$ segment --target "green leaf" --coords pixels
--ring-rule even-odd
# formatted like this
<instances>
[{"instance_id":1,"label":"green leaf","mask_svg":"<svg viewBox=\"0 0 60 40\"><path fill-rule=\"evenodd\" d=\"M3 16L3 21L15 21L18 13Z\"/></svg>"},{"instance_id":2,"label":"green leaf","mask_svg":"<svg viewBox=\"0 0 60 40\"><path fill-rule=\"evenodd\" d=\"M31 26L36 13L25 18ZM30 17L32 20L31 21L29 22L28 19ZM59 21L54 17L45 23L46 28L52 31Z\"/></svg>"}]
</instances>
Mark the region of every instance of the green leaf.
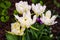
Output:
<instances>
[{"instance_id":1,"label":"green leaf","mask_svg":"<svg viewBox=\"0 0 60 40\"><path fill-rule=\"evenodd\" d=\"M6 21L9 20L9 16L4 17L6 18Z\"/></svg>"},{"instance_id":2,"label":"green leaf","mask_svg":"<svg viewBox=\"0 0 60 40\"><path fill-rule=\"evenodd\" d=\"M38 35L35 31L34 34L34 35L36 39L38 39Z\"/></svg>"},{"instance_id":3,"label":"green leaf","mask_svg":"<svg viewBox=\"0 0 60 40\"><path fill-rule=\"evenodd\" d=\"M38 33L37 35L38 31L36 34L36 31L31 29L29 31L28 29L29 36L31 40L37 40L38 38Z\"/></svg>"},{"instance_id":4,"label":"green leaf","mask_svg":"<svg viewBox=\"0 0 60 40\"><path fill-rule=\"evenodd\" d=\"M11 4L8 0L1 0L0 3L0 21L5 22L7 22L9 18L9 16L7 16L8 10L7 12L8 8L12 5Z\"/></svg>"},{"instance_id":5,"label":"green leaf","mask_svg":"<svg viewBox=\"0 0 60 40\"><path fill-rule=\"evenodd\" d=\"M40 1L40 4L43 5L43 3L44 2Z\"/></svg>"},{"instance_id":6,"label":"green leaf","mask_svg":"<svg viewBox=\"0 0 60 40\"><path fill-rule=\"evenodd\" d=\"M6 39L9 40L18 40L18 36L7 33L6 34Z\"/></svg>"},{"instance_id":7,"label":"green leaf","mask_svg":"<svg viewBox=\"0 0 60 40\"><path fill-rule=\"evenodd\" d=\"M44 23L43 25L40 25L40 31L43 30L44 26L45 27Z\"/></svg>"},{"instance_id":8,"label":"green leaf","mask_svg":"<svg viewBox=\"0 0 60 40\"><path fill-rule=\"evenodd\" d=\"M32 26L30 28L34 30L38 31L40 30Z\"/></svg>"},{"instance_id":9,"label":"green leaf","mask_svg":"<svg viewBox=\"0 0 60 40\"><path fill-rule=\"evenodd\" d=\"M30 40L29 34L27 32L27 35L26 40Z\"/></svg>"},{"instance_id":10,"label":"green leaf","mask_svg":"<svg viewBox=\"0 0 60 40\"><path fill-rule=\"evenodd\" d=\"M1 18L2 23L3 22L5 22L5 19L3 15Z\"/></svg>"},{"instance_id":11,"label":"green leaf","mask_svg":"<svg viewBox=\"0 0 60 40\"><path fill-rule=\"evenodd\" d=\"M22 38L22 40L25 40L25 35L23 35Z\"/></svg>"},{"instance_id":12,"label":"green leaf","mask_svg":"<svg viewBox=\"0 0 60 40\"><path fill-rule=\"evenodd\" d=\"M12 4L8 1L5 1L0 3L0 7L6 9L10 7L11 5Z\"/></svg>"},{"instance_id":13,"label":"green leaf","mask_svg":"<svg viewBox=\"0 0 60 40\"><path fill-rule=\"evenodd\" d=\"M0 3L0 7L6 9L6 5L4 3Z\"/></svg>"},{"instance_id":14,"label":"green leaf","mask_svg":"<svg viewBox=\"0 0 60 40\"><path fill-rule=\"evenodd\" d=\"M39 37L39 40L41 39L43 32L43 28L42 31Z\"/></svg>"},{"instance_id":15,"label":"green leaf","mask_svg":"<svg viewBox=\"0 0 60 40\"><path fill-rule=\"evenodd\" d=\"M57 0L54 0L54 4L58 7L60 8L60 3L57 2Z\"/></svg>"},{"instance_id":16,"label":"green leaf","mask_svg":"<svg viewBox=\"0 0 60 40\"><path fill-rule=\"evenodd\" d=\"M30 38L29 34L28 29L24 32L26 33L22 36L22 40L30 40Z\"/></svg>"},{"instance_id":17,"label":"green leaf","mask_svg":"<svg viewBox=\"0 0 60 40\"><path fill-rule=\"evenodd\" d=\"M17 15L18 14L17 10L14 10L14 14Z\"/></svg>"},{"instance_id":18,"label":"green leaf","mask_svg":"<svg viewBox=\"0 0 60 40\"><path fill-rule=\"evenodd\" d=\"M18 40L22 40L22 36L18 36ZM24 40L25 40L25 39L24 38Z\"/></svg>"},{"instance_id":19,"label":"green leaf","mask_svg":"<svg viewBox=\"0 0 60 40\"><path fill-rule=\"evenodd\" d=\"M6 16L7 14L7 10L5 9L3 9L1 15Z\"/></svg>"},{"instance_id":20,"label":"green leaf","mask_svg":"<svg viewBox=\"0 0 60 40\"><path fill-rule=\"evenodd\" d=\"M26 31L26 36L25 34L26 40L30 40L29 33L28 32L28 28Z\"/></svg>"},{"instance_id":21,"label":"green leaf","mask_svg":"<svg viewBox=\"0 0 60 40\"><path fill-rule=\"evenodd\" d=\"M41 0L32 0L33 3L37 3Z\"/></svg>"},{"instance_id":22,"label":"green leaf","mask_svg":"<svg viewBox=\"0 0 60 40\"><path fill-rule=\"evenodd\" d=\"M10 16L1 16L1 21L4 22L8 21L9 17Z\"/></svg>"},{"instance_id":23,"label":"green leaf","mask_svg":"<svg viewBox=\"0 0 60 40\"><path fill-rule=\"evenodd\" d=\"M9 1L5 1L7 9L8 8L12 5L11 4Z\"/></svg>"}]
</instances>

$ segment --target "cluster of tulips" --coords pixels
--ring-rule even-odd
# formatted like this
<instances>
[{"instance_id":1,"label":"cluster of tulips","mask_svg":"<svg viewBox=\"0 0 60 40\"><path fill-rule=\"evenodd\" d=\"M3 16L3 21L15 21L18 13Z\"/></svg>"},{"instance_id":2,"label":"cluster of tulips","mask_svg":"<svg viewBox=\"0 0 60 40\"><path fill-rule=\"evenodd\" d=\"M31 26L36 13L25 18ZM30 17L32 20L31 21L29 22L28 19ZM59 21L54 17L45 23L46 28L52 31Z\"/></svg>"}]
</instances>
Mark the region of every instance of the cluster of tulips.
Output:
<instances>
[{"instance_id":1,"label":"cluster of tulips","mask_svg":"<svg viewBox=\"0 0 60 40\"><path fill-rule=\"evenodd\" d=\"M19 14L19 15L23 15L22 16L14 15L17 21L15 23L11 23L11 32L9 32L9 33L21 36L23 35L25 30L31 28L34 23L36 23L36 20L40 22L39 23L50 26L51 25L53 25L57 23L58 22L54 20L57 18L57 15L53 15L52 17L51 12L50 10L46 11L44 10L46 10L46 6L44 4L43 7L40 3L34 4L32 2L32 5L30 5L25 1L21 1L17 3L15 3L15 5L16 9ZM33 13L31 11L32 9ZM32 17L32 15L33 15L33 16Z\"/></svg>"}]
</instances>

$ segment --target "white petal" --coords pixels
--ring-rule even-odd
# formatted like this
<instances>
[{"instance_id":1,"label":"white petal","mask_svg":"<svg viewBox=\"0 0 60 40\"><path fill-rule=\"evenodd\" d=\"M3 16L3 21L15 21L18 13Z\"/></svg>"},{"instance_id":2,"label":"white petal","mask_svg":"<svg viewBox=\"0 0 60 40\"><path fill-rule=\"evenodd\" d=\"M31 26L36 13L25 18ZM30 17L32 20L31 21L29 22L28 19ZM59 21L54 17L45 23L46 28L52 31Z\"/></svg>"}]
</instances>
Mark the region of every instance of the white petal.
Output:
<instances>
[{"instance_id":1,"label":"white petal","mask_svg":"<svg viewBox=\"0 0 60 40\"><path fill-rule=\"evenodd\" d=\"M18 15L14 15L16 19L19 19L19 16Z\"/></svg>"},{"instance_id":2,"label":"white petal","mask_svg":"<svg viewBox=\"0 0 60 40\"><path fill-rule=\"evenodd\" d=\"M35 4L37 5L32 4L32 9L37 16L41 15L45 10L46 8L45 4L43 7L39 2L38 4Z\"/></svg>"},{"instance_id":3,"label":"white petal","mask_svg":"<svg viewBox=\"0 0 60 40\"><path fill-rule=\"evenodd\" d=\"M33 16L33 20L32 24L34 24L36 22L37 16L35 15Z\"/></svg>"},{"instance_id":4,"label":"white petal","mask_svg":"<svg viewBox=\"0 0 60 40\"><path fill-rule=\"evenodd\" d=\"M15 17L18 21L23 23L23 17L19 17L18 15L14 15Z\"/></svg>"},{"instance_id":5,"label":"white petal","mask_svg":"<svg viewBox=\"0 0 60 40\"><path fill-rule=\"evenodd\" d=\"M22 32L18 35L22 36L24 33L25 32Z\"/></svg>"},{"instance_id":6,"label":"white petal","mask_svg":"<svg viewBox=\"0 0 60 40\"><path fill-rule=\"evenodd\" d=\"M51 11L49 10L47 11L45 16L48 18L52 17L51 16Z\"/></svg>"},{"instance_id":7,"label":"white petal","mask_svg":"<svg viewBox=\"0 0 60 40\"><path fill-rule=\"evenodd\" d=\"M43 7L44 11L46 8L45 4Z\"/></svg>"},{"instance_id":8,"label":"white petal","mask_svg":"<svg viewBox=\"0 0 60 40\"><path fill-rule=\"evenodd\" d=\"M53 25L57 23L57 21L54 22L54 20L51 25Z\"/></svg>"},{"instance_id":9,"label":"white petal","mask_svg":"<svg viewBox=\"0 0 60 40\"><path fill-rule=\"evenodd\" d=\"M31 14L30 11L27 11L26 16L29 18L31 18Z\"/></svg>"},{"instance_id":10,"label":"white petal","mask_svg":"<svg viewBox=\"0 0 60 40\"><path fill-rule=\"evenodd\" d=\"M44 12L46 8L45 4L43 7L42 5L42 9L41 14L44 13Z\"/></svg>"},{"instance_id":11,"label":"white petal","mask_svg":"<svg viewBox=\"0 0 60 40\"><path fill-rule=\"evenodd\" d=\"M53 15L55 16L52 16L51 20L54 21L57 17L57 15Z\"/></svg>"},{"instance_id":12,"label":"white petal","mask_svg":"<svg viewBox=\"0 0 60 40\"><path fill-rule=\"evenodd\" d=\"M35 9L35 5L33 3L32 5L32 9L34 12Z\"/></svg>"},{"instance_id":13,"label":"white petal","mask_svg":"<svg viewBox=\"0 0 60 40\"><path fill-rule=\"evenodd\" d=\"M42 18L45 18L45 16L46 15L42 14Z\"/></svg>"},{"instance_id":14,"label":"white petal","mask_svg":"<svg viewBox=\"0 0 60 40\"><path fill-rule=\"evenodd\" d=\"M55 24L59 22L55 21L54 24L55 22Z\"/></svg>"},{"instance_id":15,"label":"white petal","mask_svg":"<svg viewBox=\"0 0 60 40\"><path fill-rule=\"evenodd\" d=\"M22 14L27 11L29 10L30 11L31 10L31 6L29 5L28 4L25 0L24 2L22 1L18 2L20 3L15 3L16 9L20 14Z\"/></svg>"},{"instance_id":16,"label":"white petal","mask_svg":"<svg viewBox=\"0 0 60 40\"><path fill-rule=\"evenodd\" d=\"M21 31L25 31L25 27L23 27L22 26Z\"/></svg>"},{"instance_id":17,"label":"white petal","mask_svg":"<svg viewBox=\"0 0 60 40\"><path fill-rule=\"evenodd\" d=\"M30 28L31 24L29 22L26 24L26 28Z\"/></svg>"}]
</instances>

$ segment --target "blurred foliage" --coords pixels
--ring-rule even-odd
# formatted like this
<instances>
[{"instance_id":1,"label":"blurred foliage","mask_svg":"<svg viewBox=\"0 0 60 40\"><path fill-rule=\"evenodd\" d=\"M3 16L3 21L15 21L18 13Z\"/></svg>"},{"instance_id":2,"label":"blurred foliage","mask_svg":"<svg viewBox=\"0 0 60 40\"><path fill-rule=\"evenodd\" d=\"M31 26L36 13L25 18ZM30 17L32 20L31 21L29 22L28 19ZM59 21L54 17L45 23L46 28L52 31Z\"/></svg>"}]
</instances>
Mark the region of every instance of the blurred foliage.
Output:
<instances>
[{"instance_id":1,"label":"blurred foliage","mask_svg":"<svg viewBox=\"0 0 60 40\"><path fill-rule=\"evenodd\" d=\"M41 0L32 0L33 3L37 3Z\"/></svg>"},{"instance_id":2,"label":"blurred foliage","mask_svg":"<svg viewBox=\"0 0 60 40\"><path fill-rule=\"evenodd\" d=\"M8 40L17 40L19 38L15 35L13 35L6 33L7 39Z\"/></svg>"},{"instance_id":3,"label":"blurred foliage","mask_svg":"<svg viewBox=\"0 0 60 40\"><path fill-rule=\"evenodd\" d=\"M8 12L8 8L12 5L11 4L8 0L0 0L0 20L1 22L5 22L9 20Z\"/></svg>"},{"instance_id":4,"label":"blurred foliage","mask_svg":"<svg viewBox=\"0 0 60 40\"><path fill-rule=\"evenodd\" d=\"M17 35L13 35L8 33L6 34L7 40L52 40L53 38L53 34L51 32L50 27L49 27L45 25L40 25L39 23L35 23L35 24L31 26L34 27L40 30L38 31L31 28L25 30L25 34L22 36L18 36L17 38Z\"/></svg>"},{"instance_id":5,"label":"blurred foliage","mask_svg":"<svg viewBox=\"0 0 60 40\"><path fill-rule=\"evenodd\" d=\"M43 5L43 0L32 0L33 3L41 3L39 4Z\"/></svg>"},{"instance_id":6,"label":"blurred foliage","mask_svg":"<svg viewBox=\"0 0 60 40\"><path fill-rule=\"evenodd\" d=\"M56 38L58 40L60 40L60 32L58 32Z\"/></svg>"},{"instance_id":7,"label":"blurred foliage","mask_svg":"<svg viewBox=\"0 0 60 40\"><path fill-rule=\"evenodd\" d=\"M60 3L58 2L56 1L58 0L54 0L54 4L59 8L60 8Z\"/></svg>"},{"instance_id":8,"label":"blurred foliage","mask_svg":"<svg viewBox=\"0 0 60 40\"><path fill-rule=\"evenodd\" d=\"M17 10L14 10L14 15L17 15L18 14Z\"/></svg>"}]
</instances>

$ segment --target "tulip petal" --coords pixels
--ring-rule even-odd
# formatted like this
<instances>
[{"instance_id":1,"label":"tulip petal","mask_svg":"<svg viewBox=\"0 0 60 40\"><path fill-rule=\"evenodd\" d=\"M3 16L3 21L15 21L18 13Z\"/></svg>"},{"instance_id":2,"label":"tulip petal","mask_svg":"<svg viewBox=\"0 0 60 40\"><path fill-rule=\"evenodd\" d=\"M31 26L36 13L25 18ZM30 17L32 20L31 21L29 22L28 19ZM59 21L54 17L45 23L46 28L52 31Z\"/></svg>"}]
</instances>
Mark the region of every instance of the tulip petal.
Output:
<instances>
[{"instance_id":1,"label":"tulip petal","mask_svg":"<svg viewBox=\"0 0 60 40\"><path fill-rule=\"evenodd\" d=\"M45 16L48 18L51 18L51 11L49 10L47 11Z\"/></svg>"},{"instance_id":2,"label":"tulip petal","mask_svg":"<svg viewBox=\"0 0 60 40\"><path fill-rule=\"evenodd\" d=\"M53 15L55 16L52 16L51 20L54 21L57 17L57 15Z\"/></svg>"},{"instance_id":3,"label":"tulip petal","mask_svg":"<svg viewBox=\"0 0 60 40\"><path fill-rule=\"evenodd\" d=\"M32 24L34 24L36 22L37 16L35 15L33 16L33 20Z\"/></svg>"}]
</instances>

